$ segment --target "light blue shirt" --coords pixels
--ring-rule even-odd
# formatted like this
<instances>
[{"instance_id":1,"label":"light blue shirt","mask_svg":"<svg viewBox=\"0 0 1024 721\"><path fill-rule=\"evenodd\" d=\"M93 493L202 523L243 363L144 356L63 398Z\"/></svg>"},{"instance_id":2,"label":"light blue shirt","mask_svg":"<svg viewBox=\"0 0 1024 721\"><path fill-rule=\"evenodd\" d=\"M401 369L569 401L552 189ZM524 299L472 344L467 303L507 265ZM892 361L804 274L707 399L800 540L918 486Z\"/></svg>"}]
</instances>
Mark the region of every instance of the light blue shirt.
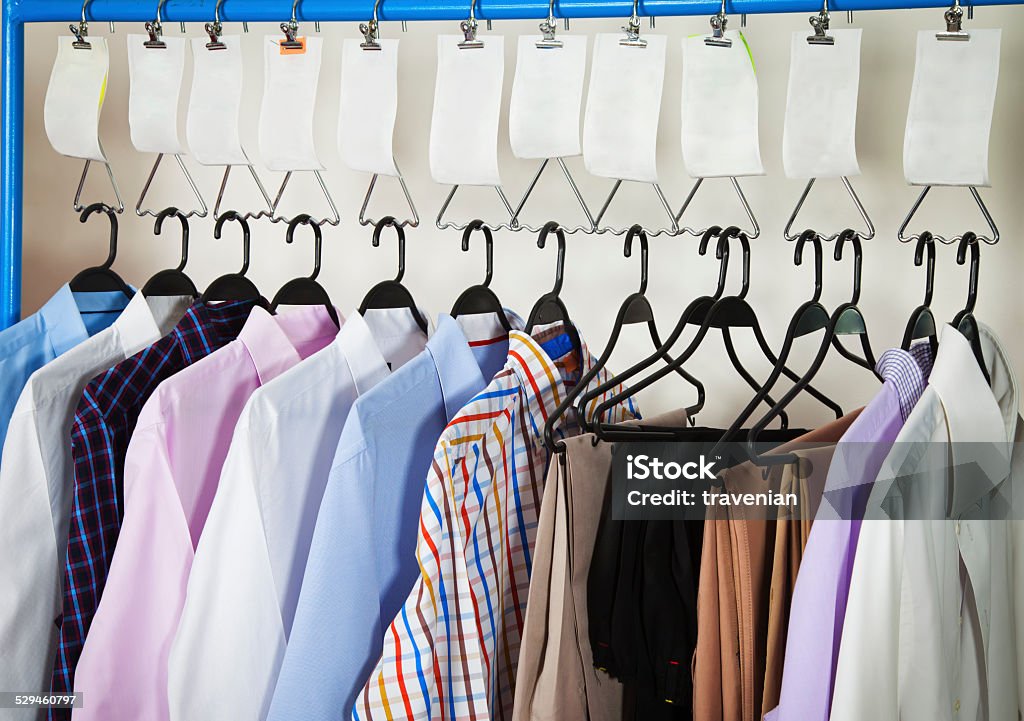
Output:
<instances>
[{"instance_id":1,"label":"light blue shirt","mask_svg":"<svg viewBox=\"0 0 1024 721\"><path fill-rule=\"evenodd\" d=\"M269 721L334 721L347 716L356 695L379 657L386 625L401 608L419 572L415 552L423 490L436 443L450 419L500 371L506 359L508 342L493 313L486 317L472 316L455 320L443 314L425 350L355 401L345 425L319 513L290 637L268 717Z\"/></svg>"},{"instance_id":2,"label":"light blue shirt","mask_svg":"<svg viewBox=\"0 0 1024 721\"><path fill-rule=\"evenodd\" d=\"M119 292L73 293L66 283L35 313L0 332L0 445L1 449L12 413L22 390L33 372L94 334L108 327L128 304L129 298Z\"/></svg>"}]
</instances>

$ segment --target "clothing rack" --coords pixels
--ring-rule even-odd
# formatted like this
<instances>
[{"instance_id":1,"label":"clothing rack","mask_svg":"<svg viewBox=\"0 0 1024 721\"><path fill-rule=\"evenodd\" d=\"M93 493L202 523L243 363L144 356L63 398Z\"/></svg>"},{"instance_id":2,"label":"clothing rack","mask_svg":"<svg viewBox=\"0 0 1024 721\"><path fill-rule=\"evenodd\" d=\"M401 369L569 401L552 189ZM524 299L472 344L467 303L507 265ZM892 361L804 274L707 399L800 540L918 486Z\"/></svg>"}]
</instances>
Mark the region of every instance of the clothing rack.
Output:
<instances>
[{"instance_id":1,"label":"clothing rack","mask_svg":"<svg viewBox=\"0 0 1024 721\"><path fill-rule=\"evenodd\" d=\"M70 22L80 20L83 8L80 0L3 0L2 77L0 81L0 266L0 330L20 319L22 256L22 222L24 151L24 24L38 22ZM378 18L383 21L457 21L467 18L470 3L465 0L389 0L379 5ZM302 0L296 14L298 21L367 21L373 12L373 3L332 0ZM291 9L288 1L248 0L227 0L219 9L222 22L278 22L289 19ZM145 22L153 19L157 0L94 0L88 4L86 20L108 22ZM545 0L479 0L476 5L476 18L486 20L547 19L550 4ZM628 0L558 0L555 4L555 17L570 19L595 18L629 18L634 5ZM638 14L645 17L710 16L722 10L722 3L712 0L646 0L639 4ZM727 11L732 14L817 13L822 6L815 0L728 0ZM948 0L840 0L829 5L833 12L949 7ZM215 0L167 0L162 9L164 21L206 23L214 17ZM976 0L970 6L1016 5L1021 0Z\"/></svg>"}]
</instances>

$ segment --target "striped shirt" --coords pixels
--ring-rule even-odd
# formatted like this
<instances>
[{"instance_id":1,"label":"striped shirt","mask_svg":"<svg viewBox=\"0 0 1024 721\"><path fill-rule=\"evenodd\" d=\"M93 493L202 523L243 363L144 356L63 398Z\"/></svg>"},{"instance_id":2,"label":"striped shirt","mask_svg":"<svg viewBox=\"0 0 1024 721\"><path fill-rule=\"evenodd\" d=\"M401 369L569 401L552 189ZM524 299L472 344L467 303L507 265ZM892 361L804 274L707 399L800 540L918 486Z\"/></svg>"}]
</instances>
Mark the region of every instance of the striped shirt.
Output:
<instances>
[{"instance_id":1,"label":"striped shirt","mask_svg":"<svg viewBox=\"0 0 1024 721\"><path fill-rule=\"evenodd\" d=\"M73 690L74 671L104 587L123 516L123 474L127 446L143 404L162 381L236 338L254 305L251 300L211 305L195 302L171 333L89 382L78 405L71 431L71 446L74 468L74 491L64 574L62 619L57 619L59 642L51 684L52 692L65 693ZM51 709L49 715L51 721L71 718L71 709Z\"/></svg>"},{"instance_id":2,"label":"striped shirt","mask_svg":"<svg viewBox=\"0 0 1024 721\"><path fill-rule=\"evenodd\" d=\"M571 389L572 381L593 366L594 360L583 345L581 358L574 353L563 326L557 323L533 334L511 331L507 363L487 387L453 418L437 443L421 509L417 559L422 571L406 602L385 633L382 656L354 704L353 719L479 720L511 718L516 672L539 508L549 457L542 434L547 418ZM613 422L639 417L632 405L618 407ZM603 370L591 383L601 383L609 377Z\"/></svg>"}]
</instances>

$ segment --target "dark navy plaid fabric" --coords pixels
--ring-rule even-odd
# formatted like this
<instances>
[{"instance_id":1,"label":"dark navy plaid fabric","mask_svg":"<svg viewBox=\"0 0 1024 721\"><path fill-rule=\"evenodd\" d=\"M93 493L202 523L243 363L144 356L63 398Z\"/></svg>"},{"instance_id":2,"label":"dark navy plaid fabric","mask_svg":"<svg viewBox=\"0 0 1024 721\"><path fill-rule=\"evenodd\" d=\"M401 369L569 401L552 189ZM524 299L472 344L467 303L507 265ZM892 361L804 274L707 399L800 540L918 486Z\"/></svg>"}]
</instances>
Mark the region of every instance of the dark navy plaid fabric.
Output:
<instances>
[{"instance_id":1,"label":"dark navy plaid fabric","mask_svg":"<svg viewBox=\"0 0 1024 721\"><path fill-rule=\"evenodd\" d=\"M164 380L236 338L256 302L238 301L209 306L200 301L194 304L170 334L92 380L86 388L76 410L71 435L75 485L64 579L62 618L55 620L59 628L59 645L50 689L56 694L73 691L74 670L104 587L123 516L123 473L127 446L141 409L156 387ZM70 720L71 709L50 709L50 720Z\"/></svg>"}]
</instances>

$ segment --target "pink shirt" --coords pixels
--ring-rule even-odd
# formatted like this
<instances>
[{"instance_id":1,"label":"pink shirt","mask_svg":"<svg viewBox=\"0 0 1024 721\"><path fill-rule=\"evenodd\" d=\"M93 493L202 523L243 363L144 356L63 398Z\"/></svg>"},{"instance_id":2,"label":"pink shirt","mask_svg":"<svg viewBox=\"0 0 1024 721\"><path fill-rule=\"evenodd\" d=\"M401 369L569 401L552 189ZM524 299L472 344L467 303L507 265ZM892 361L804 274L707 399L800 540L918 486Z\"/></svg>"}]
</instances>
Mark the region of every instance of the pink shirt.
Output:
<instances>
[{"instance_id":1,"label":"pink shirt","mask_svg":"<svg viewBox=\"0 0 1024 721\"><path fill-rule=\"evenodd\" d=\"M73 721L161 721L168 718L167 681L168 652L181 614L194 553L214 496L236 422L254 390L331 342L338 331L323 307L302 307L273 316L258 307L253 310L237 339L161 384L143 408L127 451L124 478L124 521L102 599L89 632L76 673L75 689L84 693L84 707L73 712Z\"/></svg>"}]
</instances>

